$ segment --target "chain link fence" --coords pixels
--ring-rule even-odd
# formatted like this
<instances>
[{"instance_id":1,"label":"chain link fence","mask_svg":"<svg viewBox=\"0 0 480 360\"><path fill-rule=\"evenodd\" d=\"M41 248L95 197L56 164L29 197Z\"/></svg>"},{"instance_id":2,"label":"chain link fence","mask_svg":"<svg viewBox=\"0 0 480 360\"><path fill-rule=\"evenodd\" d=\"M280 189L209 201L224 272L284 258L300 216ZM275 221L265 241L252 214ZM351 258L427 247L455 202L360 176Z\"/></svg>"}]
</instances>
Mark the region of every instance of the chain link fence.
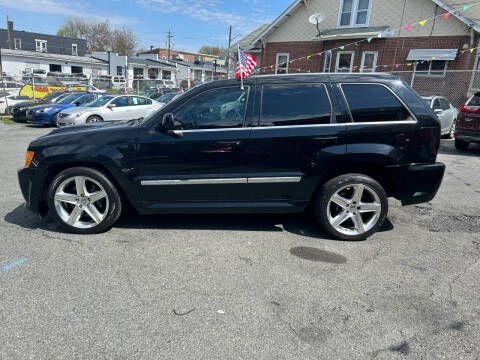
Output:
<instances>
[{"instance_id":1,"label":"chain link fence","mask_svg":"<svg viewBox=\"0 0 480 360\"><path fill-rule=\"evenodd\" d=\"M421 72L405 71L394 71L390 73L404 78L421 96L441 96L447 98L456 108L460 108L462 104L466 101L471 94L480 91L480 71L449 70L437 75L427 75Z\"/></svg>"}]
</instances>

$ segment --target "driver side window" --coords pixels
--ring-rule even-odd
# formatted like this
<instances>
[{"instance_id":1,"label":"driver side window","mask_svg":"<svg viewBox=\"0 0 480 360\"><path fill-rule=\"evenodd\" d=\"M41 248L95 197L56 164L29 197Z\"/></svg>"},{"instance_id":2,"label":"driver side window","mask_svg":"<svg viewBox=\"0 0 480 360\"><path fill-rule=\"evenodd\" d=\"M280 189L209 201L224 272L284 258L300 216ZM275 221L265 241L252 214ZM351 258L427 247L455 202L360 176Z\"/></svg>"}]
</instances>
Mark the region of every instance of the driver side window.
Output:
<instances>
[{"instance_id":1,"label":"driver side window","mask_svg":"<svg viewBox=\"0 0 480 360\"><path fill-rule=\"evenodd\" d=\"M175 121L175 128L184 130L199 129L234 128L243 127L245 112L249 91L249 87L245 87L245 90L241 90L240 86L215 89L206 91L175 110L173 114Z\"/></svg>"}]
</instances>

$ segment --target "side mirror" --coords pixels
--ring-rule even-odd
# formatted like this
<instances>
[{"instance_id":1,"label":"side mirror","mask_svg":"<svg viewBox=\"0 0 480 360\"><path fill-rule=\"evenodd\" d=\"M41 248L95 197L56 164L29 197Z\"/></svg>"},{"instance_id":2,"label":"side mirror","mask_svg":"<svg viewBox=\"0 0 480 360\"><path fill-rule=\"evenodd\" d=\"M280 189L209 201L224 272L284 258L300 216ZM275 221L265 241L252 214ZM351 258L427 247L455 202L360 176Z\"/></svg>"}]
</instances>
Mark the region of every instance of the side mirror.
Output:
<instances>
[{"instance_id":1,"label":"side mirror","mask_svg":"<svg viewBox=\"0 0 480 360\"><path fill-rule=\"evenodd\" d=\"M75 102L74 105L78 107L79 106L82 104L79 102Z\"/></svg>"},{"instance_id":2,"label":"side mirror","mask_svg":"<svg viewBox=\"0 0 480 360\"><path fill-rule=\"evenodd\" d=\"M110 104L106 107L109 108L111 110L116 107L116 104Z\"/></svg>"},{"instance_id":3,"label":"side mirror","mask_svg":"<svg viewBox=\"0 0 480 360\"><path fill-rule=\"evenodd\" d=\"M174 130L174 115L171 113L166 113L163 117L161 124L163 129L167 131L170 130Z\"/></svg>"},{"instance_id":4,"label":"side mirror","mask_svg":"<svg viewBox=\"0 0 480 360\"><path fill-rule=\"evenodd\" d=\"M180 130L175 130L175 124L174 115L171 113L166 113L163 118L161 124L161 129L169 135L175 137L182 137L184 136L182 131Z\"/></svg>"},{"instance_id":5,"label":"side mirror","mask_svg":"<svg viewBox=\"0 0 480 360\"><path fill-rule=\"evenodd\" d=\"M433 111L435 112L434 113L438 115L443 113L443 110L441 109L437 109Z\"/></svg>"}]
</instances>

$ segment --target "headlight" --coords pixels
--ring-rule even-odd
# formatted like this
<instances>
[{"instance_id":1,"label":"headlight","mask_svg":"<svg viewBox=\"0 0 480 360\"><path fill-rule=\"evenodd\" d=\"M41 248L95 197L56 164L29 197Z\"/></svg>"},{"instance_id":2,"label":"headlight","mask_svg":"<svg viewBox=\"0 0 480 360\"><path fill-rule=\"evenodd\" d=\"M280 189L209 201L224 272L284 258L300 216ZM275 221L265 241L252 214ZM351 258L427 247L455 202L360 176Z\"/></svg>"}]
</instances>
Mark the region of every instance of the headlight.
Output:
<instances>
[{"instance_id":1,"label":"headlight","mask_svg":"<svg viewBox=\"0 0 480 360\"><path fill-rule=\"evenodd\" d=\"M22 111L26 110L26 108L24 107L22 107L17 110Z\"/></svg>"},{"instance_id":2,"label":"headlight","mask_svg":"<svg viewBox=\"0 0 480 360\"><path fill-rule=\"evenodd\" d=\"M46 112L47 112L53 109L51 108L53 107L46 107L48 108L43 108L45 109L39 111L43 112L41 111Z\"/></svg>"}]
</instances>

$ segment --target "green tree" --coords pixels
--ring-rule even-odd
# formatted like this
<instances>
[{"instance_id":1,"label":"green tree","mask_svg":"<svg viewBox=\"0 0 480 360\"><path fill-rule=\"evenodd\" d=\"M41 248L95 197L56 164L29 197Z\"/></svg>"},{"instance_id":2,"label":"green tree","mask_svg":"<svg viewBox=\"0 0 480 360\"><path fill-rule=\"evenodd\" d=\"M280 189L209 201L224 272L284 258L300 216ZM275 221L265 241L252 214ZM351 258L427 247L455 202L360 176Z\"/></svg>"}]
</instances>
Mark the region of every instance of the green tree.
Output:
<instances>
[{"instance_id":1,"label":"green tree","mask_svg":"<svg viewBox=\"0 0 480 360\"><path fill-rule=\"evenodd\" d=\"M220 56L224 54L225 54L225 48L224 48L220 46L211 46L205 45L201 47L198 52L202 54Z\"/></svg>"}]
</instances>

